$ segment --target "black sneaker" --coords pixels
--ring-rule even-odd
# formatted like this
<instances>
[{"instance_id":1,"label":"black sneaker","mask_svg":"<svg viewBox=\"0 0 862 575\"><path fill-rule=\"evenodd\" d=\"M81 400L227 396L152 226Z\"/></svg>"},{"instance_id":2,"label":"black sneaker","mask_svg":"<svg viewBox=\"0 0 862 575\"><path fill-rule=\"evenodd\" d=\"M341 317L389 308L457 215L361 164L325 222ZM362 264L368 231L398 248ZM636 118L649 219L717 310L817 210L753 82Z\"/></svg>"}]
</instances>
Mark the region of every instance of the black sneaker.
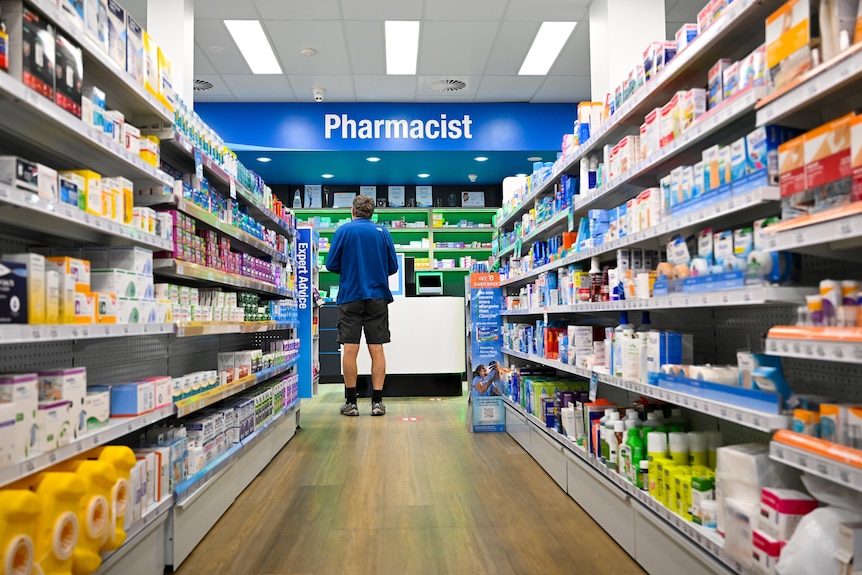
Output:
<instances>
[{"instance_id":1,"label":"black sneaker","mask_svg":"<svg viewBox=\"0 0 862 575\"><path fill-rule=\"evenodd\" d=\"M381 402L374 402L372 405L371 416L380 416L385 415L386 411L385 405Z\"/></svg>"},{"instance_id":2,"label":"black sneaker","mask_svg":"<svg viewBox=\"0 0 862 575\"><path fill-rule=\"evenodd\" d=\"M347 416L359 416L359 411L356 403L346 403L340 407L340 414Z\"/></svg>"}]
</instances>

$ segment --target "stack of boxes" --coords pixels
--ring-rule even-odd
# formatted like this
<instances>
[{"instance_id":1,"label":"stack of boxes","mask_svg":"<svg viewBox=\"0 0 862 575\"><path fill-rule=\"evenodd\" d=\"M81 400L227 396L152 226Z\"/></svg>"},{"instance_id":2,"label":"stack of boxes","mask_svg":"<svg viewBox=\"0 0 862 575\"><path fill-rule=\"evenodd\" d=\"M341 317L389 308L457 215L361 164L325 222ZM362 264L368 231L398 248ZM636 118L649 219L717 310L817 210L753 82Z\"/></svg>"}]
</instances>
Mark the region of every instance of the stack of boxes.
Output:
<instances>
[{"instance_id":1,"label":"stack of boxes","mask_svg":"<svg viewBox=\"0 0 862 575\"><path fill-rule=\"evenodd\" d=\"M170 323L173 319L171 307L167 300L157 300L155 296L153 273L153 252L142 248L132 247L130 248L85 248L82 252L85 257L89 258L93 269L90 274L91 288L94 295L95 318L98 323Z\"/></svg>"}]
</instances>

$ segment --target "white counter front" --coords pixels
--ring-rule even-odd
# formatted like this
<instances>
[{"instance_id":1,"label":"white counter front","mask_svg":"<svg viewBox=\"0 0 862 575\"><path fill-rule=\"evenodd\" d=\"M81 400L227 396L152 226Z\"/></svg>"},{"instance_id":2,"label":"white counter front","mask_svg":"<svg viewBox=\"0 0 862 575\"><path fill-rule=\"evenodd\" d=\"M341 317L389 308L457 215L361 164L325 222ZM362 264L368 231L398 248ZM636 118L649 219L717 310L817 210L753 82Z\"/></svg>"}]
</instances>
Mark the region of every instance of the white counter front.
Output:
<instances>
[{"instance_id":1,"label":"white counter front","mask_svg":"<svg viewBox=\"0 0 862 575\"><path fill-rule=\"evenodd\" d=\"M388 374L459 374L465 372L465 301L463 297L436 296L432 297L396 297L389 307L389 318L391 343L384 345ZM363 335L358 360L358 374L370 376L371 362Z\"/></svg>"}]
</instances>

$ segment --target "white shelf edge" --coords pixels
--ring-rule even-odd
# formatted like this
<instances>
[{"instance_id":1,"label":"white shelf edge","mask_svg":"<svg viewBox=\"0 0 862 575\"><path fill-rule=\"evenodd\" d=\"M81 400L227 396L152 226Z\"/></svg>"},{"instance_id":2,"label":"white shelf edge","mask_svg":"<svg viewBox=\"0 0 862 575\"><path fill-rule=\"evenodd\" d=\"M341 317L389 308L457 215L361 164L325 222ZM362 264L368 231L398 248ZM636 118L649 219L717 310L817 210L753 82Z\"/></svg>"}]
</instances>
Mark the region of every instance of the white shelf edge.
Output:
<instances>
[{"instance_id":1,"label":"white shelf edge","mask_svg":"<svg viewBox=\"0 0 862 575\"><path fill-rule=\"evenodd\" d=\"M9 324L0 326L0 345L19 343L29 343L121 337L130 337L142 335L164 335L174 333L175 329L174 324L60 324L44 325L22 324L13 325Z\"/></svg>"},{"instance_id":2,"label":"white shelf edge","mask_svg":"<svg viewBox=\"0 0 862 575\"><path fill-rule=\"evenodd\" d=\"M747 287L731 290L690 294L677 294L640 300L636 299L611 302L591 303L584 303L567 306L552 306L544 308L505 310L500 313L504 316L556 314L587 312L613 312L635 310L713 307L759 305L770 303L802 303L805 296L815 293L815 288L759 286L747 286Z\"/></svg>"},{"instance_id":3,"label":"white shelf edge","mask_svg":"<svg viewBox=\"0 0 862 575\"><path fill-rule=\"evenodd\" d=\"M59 462L72 458L89 450L108 443L173 415L176 411L174 405L170 405L140 416L129 418L112 418L107 426L83 435L69 444L52 451L40 454L6 467L0 469L0 486L7 484L54 465Z\"/></svg>"},{"instance_id":4,"label":"white shelf edge","mask_svg":"<svg viewBox=\"0 0 862 575\"><path fill-rule=\"evenodd\" d=\"M758 431L767 432L789 428L790 420L789 416L765 413L699 397L637 382L626 381L621 378L599 373L599 381L605 384L677 405L727 421L733 422ZM593 375L591 371L557 361L530 354L527 354L504 348L503 353L589 379Z\"/></svg>"},{"instance_id":5,"label":"white shelf edge","mask_svg":"<svg viewBox=\"0 0 862 575\"><path fill-rule=\"evenodd\" d=\"M828 458L820 456L802 449L776 441L770 441L770 458L774 460L858 491L862 491L862 469Z\"/></svg>"},{"instance_id":6,"label":"white shelf edge","mask_svg":"<svg viewBox=\"0 0 862 575\"><path fill-rule=\"evenodd\" d=\"M827 221L776 232L764 234L765 248L769 251L789 251L794 249L827 244L862 237L862 214L854 214L849 216L839 217Z\"/></svg>"},{"instance_id":7,"label":"white shelf edge","mask_svg":"<svg viewBox=\"0 0 862 575\"><path fill-rule=\"evenodd\" d=\"M261 322L189 322L189 324L178 323L174 325L177 337L198 337L204 335L220 335L246 333L244 334L283 330L297 327L298 322L276 322L269 325L265 325ZM192 332L194 333L186 333L186 331Z\"/></svg>"},{"instance_id":8,"label":"white shelf edge","mask_svg":"<svg viewBox=\"0 0 862 575\"><path fill-rule=\"evenodd\" d=\"M816 339L805 340L799 339L767 337L765 353L786 357L847 363L862 364L862 343L852 342L833 341Z\"/></svg>"},{"instance_id":9,"label":"white shelf edge","mask_svg":"<svg viewBox=\"0 0 862 575\"><path fill-rule=\"evenodd\" d=\"M780 190L775 187L764 187L726 199L673 219L669 218L657 225L632 235L617 239L590 249L573 253L559 260L534 269L531 273L501 281L501 286L524 282L536 277L542 273L608 253L674 232L692 225L706 223L716 218L744 211L767 202L780 199Z\"/></svg>"},{"instance_id":10,"label":"white shelf edge","mask_svg":"<svg viewBox=\"0 0 862 575\"><path fill-rule=\"evenodd\" d=\"M522 238L519 238L522 246L526 243L534 242L537 238L550 229L557 225L568 217L568 212L564 211L554 215L551 219L544 222L530 233ZM514 252L518 239L513 244L500 251L495 257L498 259L506 255L510 252Z\"/></svg>"}]
</instances>

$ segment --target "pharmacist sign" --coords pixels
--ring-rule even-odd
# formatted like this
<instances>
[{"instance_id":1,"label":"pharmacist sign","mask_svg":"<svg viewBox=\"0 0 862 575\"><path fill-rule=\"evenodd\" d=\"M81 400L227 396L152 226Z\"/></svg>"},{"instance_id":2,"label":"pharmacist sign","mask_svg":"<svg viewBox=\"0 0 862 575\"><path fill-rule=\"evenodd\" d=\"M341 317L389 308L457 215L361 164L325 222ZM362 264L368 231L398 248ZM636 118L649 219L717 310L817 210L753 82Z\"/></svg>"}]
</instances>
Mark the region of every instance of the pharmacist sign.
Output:
<instances>
[{"instance_id":1,"label":"pharmacist sign","mask_svg":"<svg viewBox=\"0 0 862 575\"><path fill-rule=\"evenodd\" d=\"M195 104L195 111L236 151L276 152L281 151L456 151L482 150L491 151L554 150L561 148L561 134L570 133L578 113L574 104L479 103L446 104L426 103L225 103L201 102Z\"/></svg>"}]
</instances>

